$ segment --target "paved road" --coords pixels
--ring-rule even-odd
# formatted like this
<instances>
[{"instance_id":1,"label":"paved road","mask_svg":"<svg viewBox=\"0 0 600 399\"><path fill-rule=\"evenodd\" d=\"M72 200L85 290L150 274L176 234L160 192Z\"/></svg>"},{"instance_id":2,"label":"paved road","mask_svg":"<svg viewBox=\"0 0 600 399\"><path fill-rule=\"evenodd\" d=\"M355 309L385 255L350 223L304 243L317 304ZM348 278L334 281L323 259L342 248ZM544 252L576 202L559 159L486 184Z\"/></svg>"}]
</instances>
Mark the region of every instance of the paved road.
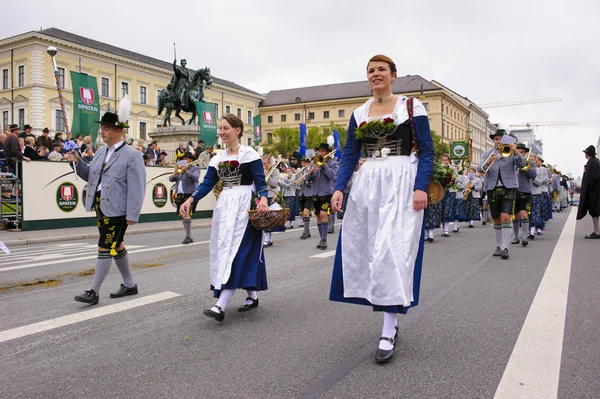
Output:
<instances>
[{"instance_id":1,"label":"paved road","mask_svg":"<svg viewBox=\"0 0 600 399\"><path fill-rule=\"evenodd\" d=\"M501 383L526 397L600 398L600 347L596 341L599 329L600 243L581 239L592 223L589 219L575 224L573 215L562 211L528 248L513 247L508 262L492 257L493 231L489 225L468 229L463 223L459 233L426 245L421 305L400 319L399 351L391 363L380 367L371 360L381 331L381 316L364 307L328 302L328 294L336 235L330 236L330 251L315 250L317 239L299 240L298 229L274 236L275 246L265 249L270 290L260 294L260 307L246 314L235 311L246 295L237 291L221 325L201 313L214 302L208 289L208 229L194 229L195 245L181 246L181 231L127 236L140 296L109 300L108 293L117 288L121 280L116 270L110 273L102 288L100 305L88 309L71 298L87 288L92 277L75 275L94 267L94 240L23 247L9 256L0 256L0 286L39 279L61 280L54 286L5 289L0 292L0 398L167 398L265 398L321 397L326 398L476 398L511 397L499 391ZM531 316L541 303L551 305L550 313L560 319L560 298L564 296L566 315L562 328L552 328L540 339L539 319ZM537 290L548 285L550 270L570 274L568 297L559 293L546 299ZM526 366L517 381L510 379L520 358ZM549 381L538 391L529 381ZM567 260L559 257L566 249L573 251ZM543 370L557 370L536 375L539 364ZM575 240L569 237L569 226L573 226ZM523 334L531 324L534 335ZM535 348L548 346L540 356Z\"/></svg>"}]
</instances>

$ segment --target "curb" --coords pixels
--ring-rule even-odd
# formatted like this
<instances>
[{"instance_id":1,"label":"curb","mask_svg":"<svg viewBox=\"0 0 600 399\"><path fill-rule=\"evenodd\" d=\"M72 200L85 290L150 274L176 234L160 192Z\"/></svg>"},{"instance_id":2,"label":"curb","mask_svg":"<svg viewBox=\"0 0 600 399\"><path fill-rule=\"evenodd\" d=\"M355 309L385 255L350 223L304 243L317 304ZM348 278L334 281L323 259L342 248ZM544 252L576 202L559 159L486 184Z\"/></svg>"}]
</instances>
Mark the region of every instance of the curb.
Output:
<instances>
[{"instance_id":1,"label":"curb","mask_svg":"<svg viewBox=\"0 0 600 399\"><path fill-rule=\"evenodd\" d=\"M88 239L100 237L98 233L86 233L84 234L79 234L63 236L58 236L24 239L20 239L8 241L4 241L4 244L9 247L48 243L64 241ZM184 230L183 226L169 226L167 227L162 227L139 229L128 231L126 231L125 236L130 235L135 235L160 232ZM191 229L212 227L212 223L203 223L199 224L192 224Z\"/></svg>"}]
</instances>

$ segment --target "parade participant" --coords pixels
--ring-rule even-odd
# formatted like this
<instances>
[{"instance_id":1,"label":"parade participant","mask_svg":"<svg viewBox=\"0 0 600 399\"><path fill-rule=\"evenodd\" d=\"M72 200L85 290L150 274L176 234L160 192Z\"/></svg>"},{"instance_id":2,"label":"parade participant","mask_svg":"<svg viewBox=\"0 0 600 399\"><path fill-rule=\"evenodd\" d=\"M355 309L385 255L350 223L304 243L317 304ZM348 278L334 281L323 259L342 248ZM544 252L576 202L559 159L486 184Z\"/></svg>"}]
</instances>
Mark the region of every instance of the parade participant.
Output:
<instances>
[{"instance_id":1,"label":"parade participant","mask_svg":"<svg viewBox=\"0 0 600 399\"><path fill-rule=\"evenodd\" d=\"M457 189L454 183L449 189L444 192L444 196L442 200L443 222L443 229L442 236L449 237L449 233L448 233L450 221L455 221L456 217L456 195ZM442 154L441 161L445 167L452 171L453 178L453 182L455 182L458 176L456 170L450 163L450 158L449 154Z\"/></svg>"},{"instance_id":2,"label":"parade participant","mask_svg":"<svg viewBox=\"0 0 600 399\"><path fill-rule=\"evenodd\" d=\"M277 163L272 159L270 155L262 155L262 161L264 174L266 177L266 182L268 202L269 207L275 200L280 190L279 185L279 180L280 172ZM273 229L265 230L263 244L265 247L273 245L272 236ZM274 229L278 231L285 231L285 229Z\"/></svg>"},{"instance_id":3,"label":"parade participant","mask_svg":"<svg viewBox=\"0 0 600 399\"><path fill-rule=\"evenodd\" d=\"M191 218L196 209L197 202L192 203L187 214L181 214L180 209L181 205L194 193L198 185L200 174L200 168L195 165L188 167L187 164L193 161L193 154L186 152L182 155L182 162L176 166L173 174L169 178L169 182L176 182L176 187L175 204L177 208L176 213L179 216L183 217L183 224L186 236L182 242L182 244L188 244L193 242L191 235Z\"/></svg>"},{"instance_id":4,"label":"parade participant","mask_svg":"<svg viewBox=\"0 0 600 399\"><path fill-rule=\"evenodd\" d=\"M498 149L503 136L508 133L507 128L499 127L495 133L490 134L490 138L494 141L494 148L485 152L482 156L482 160L479 166L478 171L486 173L485 187L483 188L486 190L495 231L497 248L492 255L499 256L503 259L509 259L508 243L511 235L511 216L514 202L516 198L516 190L519 184L516 172L516 168L521 168L525 166L525 160L516 150L516 144L513 142L510 146L511 154L507 157L501 156Z\"/></svg>"},{"instance_id":5,"label":"parade participant","mask_svg":"<svg viewBox=\"0 0 600 399\"><path fill-rule=\"evenodd\" d=\"M466 194L463 191L463 197L465 204L465 214L464 219L469 221L468 228L473 228L474 221L480 220L480 199L483 182L476 172L476 168L471 167L467 176L466 190L472 190Z\"/></svg>"},{"instance_id":6,"label":"parade participant","mask_svg":"<svg viewBox=\"0 0 600 399\"><path fill-rule=\"evenodd\" d=\"M342 212L338 212L337 214L337 218L341 220L343 220L344 214L347 206L348 198L350 193L354 178L359 171L361 166L365 163L365 158L361 158L357 164L353 173L348 183L342 192L343 192L344 196L342 204Z\"/></svg>"},{"instance_id":7,"label":"parade participant","mask_svg":"<svg viewBox=\"0 0 600 399\"><path fill-rule=\"evenodd\" d=\"M372 306L374 311L383 311L383 328L375 358L376 362L386 362L393 358L397 334L397 313L407 313L409 308L418 305L423 251L423 211L427 206L427 188L433 174L433 144L426 110L418 100L393 95L392 84L397 75L395 64L388 56L376 55L367 63L367 77L374 96L353 112L350 120L346 142L332 200L333 211L340 211L343 198L343 190L351 176L362 148L366 159L353 183L340 233L333 271L330 300ZM418 159L412 151L414 144L420 153ZM380 128L388 134L382 137Z\"/></svg>"},{"instance_id":8,"label":"parade participant","mask_svg":"<svg viewBox=\"0 0 600 399\"><path fill-rule=\"evenodd\" d=\"M331 209L330 201L334 190L334 184L339 165L336 161L330 158L324 159L330 152L329 150L330 146L326 143L320 143L319 150L317 155L313 161L313 165L306 179L312 184L313 194L313 203L317 220L317 224L321 239L315 248L325 250L327 247L327 236L329 228L329 213ZM353 169L358 159L358 155L352 168ZM318 165L320 159L324 161Z\"/></svg>"},{"instance_id":9,"label":"parade participant","mask_svg":"<svg viewBox=\"0 0 600 399\"><path fill-rule=\"evenodd\" d=\"M427 209L425 211L425 237L425 241L434 242L434 230L441 226L443 217L444 198L451 195L446 193L449 191L444 186L444 196L441 200L434 204L428 203ZM448 168L450 159L448 154L443 154L441 158L443 160L439 163L447 170L454 170ZM452 181L447 183L453 183Z\"/></svg>"},{"instance_id":10,"label":"parade participant","mask_svg":"<svg viewBox=\"0 0 600 399\"><path fill-rule=\"evenodd\" d=\"M549 184L549 191L550 199L552 206L552 212L561 212L560 203L560 195L559 191L560 185L560 177L556 170L553 170L550 177Z\"/></svg>"},{"instance_id":11,"label":"parade participant","mask_svg":"<svg viewBox=\"0 0 600 399\"><path fill-rule=\"evenodd\" d=\"M514 238L511 244L517 244L521 243L523 247L528 245L529 227L529 223L531 207L532 187L533 181L536 176L536 169L533 165L533 161L530 156L529 169L523 168L519 169L517 173L518 177L518 181L517 196L514 207L515 220L513 220L513 224ZM517 146L517 150L522 157L526 158L530 149L524 144L520 142ZM522 235L522 241L519 237L519 224Z\"/></svg>"},{"instance_id":12,"label":"parade participant","mask_svg":"<svg viewBox=\"0 0 600 399\"><path fill-rule=\"evenodd\" d=\"M223 189L216 202L213 213L213 220L210 243L210 275L211 289L218 301L212 308L204 310L204 314L220 322L224 321L226 306L237 288L247 290L247 298L239 311L246 311L259 306L257 291L267 290L267 280L265 262L262 250L262 233L249 223L248 213L252 199L252 183L260 200L256 208L259 213L265 213L268 209L264 170L261 166L261 157L250 147L242 146L239 140L243 133L243 122L234 115L225 113L219 125L219 136L227 147L211 160L203 181L192 195L181 206L180 211L182 215L188 215L193 201L197 202L209 193L220 179L223 183Z\"/></svg>"},{"instance_id":13,"label":"parade participant","mask_svg":"<svg viewBox=\"0 0 600 399\"><path fill-rule=\"evenodd\" d=\"M297 211L297 201L296 194L297 186L294 181L294 172L292 168L288 167L285 171L285 175L280 177L280 182L279 182L284 199L286 208L290 210L288 218L285 225L286 228L294 228L293 223L294 223Z\"/></svg>"},{"instance_id":14,"label":"parade participant","mask_svg":"<svg viewBox=\"0 0 600 399\"><path fill-rule=\"evenodd\" d=\"M544 198L542 194L542 187L544 184L545 179L541 167L541 160L535 155L530 155L530 162L534 167L536 171L536 175L532 182L531 190L530 213L531 213L529 226L530 230L527 239L530 241L535 239L536 232L542 228L543 224L543 209L545 206Z\"/></svg>"},{"instance_id":15,"label":"parade participant","mask_svg":"<svg viewBox=\"0 0 600 399\"><path fill-rule=\"evenodd\" d=\"M547 166L543 164L544 160L540 157L542 164L541 169L536 170L538 174L542 173L541 174L544 179L544 183L542 187L542 195L544 199L543 218L543 225L541 229L537 231L537 235L542 235L541 230L545 229L545 223L553 218L552 213L552 207L550 199L549 192L550 171Z\"/></svg>"},{"instance_id":16,"label":"parade participant","mask_svg":"<svg viewBox=\"0 0 600 399\"><path fill-rule=\"evenodd\" d=\"M136 151L124 142L123 128L128 128L127 121L130 104L126 97L122 101L118 113L106 112L102 117L100 123L100 134L105 145L98 150L90 166L82 161L77 151L69 151L66 156L67 161L76 163L76 173L84 180L88 182L85 211L95 210L100 237L98 243L98 257L96 262L94 279L89 289L82 294L75 297L75 300L93 305L99 302L100 287L111 266L113 258L124 281L117 291L110 294L111 299L138 294L138 287L132 276L129 257L123 240L127 227L138 223L144 198L146 174L142 159Z\"/></svg>"},{"instance_id":17,"label":"parade participant","mask_svg":"<svg viewBox=\"0 0 600 399\"><path fill-rule=\"evenodd\" d=\"M583 219L588 212L592 218L594 231L590 234L585 236L586 239L600 239L600 162L596 156L596 149L592 144L583 151L587 160L582 180L580 199L577 215L577 220Z\"/></svg>"},{"instance_id":18,"label":"parade participant","mask_svg":"<svg viewBox=\"0 0 600 399\"><path fill-rule=\"evenodd\" d=\"M465 220L465 208L464 191L466 190L468 182L468 177L464 175L464 171L459 171L456 179L455 190L455 201L453 231L453 233L459 233L459 222Z\"/></svg>"},{"instance_id":19,"label":"parade participant","mask_svg":"<svg viewBox=\"0 0 600 399\"><path fill-rule=\"evenodd\" d=\"M299 203L299 209L301 209L303 221L303 226L304 230L300 238L305 239L311 237L310 230L310 211L313 207L313 195L311 182L306 179L310 173L309 167L311 162L309 158L303 157L301 160L302 169L296 174L295 179L298 183L299 189L298 193Z\"/></svg>"}]
</instances>

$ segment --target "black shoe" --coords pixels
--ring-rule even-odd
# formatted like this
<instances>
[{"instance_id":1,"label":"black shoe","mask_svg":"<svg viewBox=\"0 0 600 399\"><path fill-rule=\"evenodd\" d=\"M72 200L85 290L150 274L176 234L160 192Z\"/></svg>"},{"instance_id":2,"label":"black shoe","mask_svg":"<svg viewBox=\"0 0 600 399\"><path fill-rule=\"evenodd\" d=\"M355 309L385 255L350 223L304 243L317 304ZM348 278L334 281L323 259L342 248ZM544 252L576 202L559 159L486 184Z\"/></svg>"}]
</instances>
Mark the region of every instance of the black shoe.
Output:
<instances>
[{"instance_id":1,"label":"black shoe","mask_svg":"<svg viewBox=\"0 0 600 399\"><path fill-rule=\"evenodd\" d=\"M510 242L512 243L510 244L519 244L520 242L520 240L516 238Z\"/></svg>"},{"instance_id":2,"label":"black shoe","mask_svg":"<svg viewBox=\"0 0 600 399\"><path fill-rule=\"evenodd\" d=\"M273 242L271 241L265 241L264 243L263 241L263 246L265 247L272 246L273 244Z\"/></svg>"},{"instance_id":3,"label":"black shoe","mask_svg":"<svg viewBox=\"0 0 600 399\"><path fill-rule=\"evenodd\" d=\"M335 228L332 228L328 229L328 234L334 234L335 232Z\"/></svg>"},{"instance_id":4,"label":"black shoe","mask_svg":"<svg viewBox=\"0 0 600 399\"><path fill-rule=\"evenodd\" d=\"M524 247L528 245L528 243L527 239L523 239L521 242L522 246Z\"/></svg>"},{"instance_id":5,"label":"black shoe","mask_svg":"<svg viewBox=\"0 0 600 399\"><path fill-rule=\"evenodd\" d=\"M305 239L311 237L311 234L309 233L307 234L303 233L300 237L301 239Z\"/></svg>"},{"instance_id":6,"label":"black shoe","mask_svg":"<svg viewBox=\"0 0 600 399\"><path fill-rule=\"evenodd\" d=\"M443 232L442 235L444 237L449 237L450 236L448 232Z\"/></svg>"},{"instance_id":7,"label":"black shoe","mask_svg":"<svg viewBox=\"0 0 600 399\"><path fill-rule=\"evenodd\" d=\"M395 349L397 338L398 332L398 328L396 325L395 330L396 330L394 338L384 337L380 337L380 340L386 340L390 342L394 347L390 350L383 350L378 348L375 354L375 361L380 364L385 363L392 359L395 353Z\"/></svg>"},{"instance_id":8,"label":"black shoe","mask_svg":"<svg viewBox=\"0 0 600 399\"><path fill-rule=\"evenodd\" d=\"M258 307L259 303L259 299L254 299L250 297L249 297L245 299L248 300L252 301L252 304L244 304L242 307L238 308L238 311L241 312L245 312L253 308L254 308Z\"/></svg>"},{"instance_id":9,"label":"black shoe","mask_svg":"<svg viewBox=\"0 0 600 399\"><path fill-rule=\"evenodd\" d=\"M468 225L469 228L473 228L474 226L471 224Z\"/></svg>"},{"instance_id":10,"label":"black shoe","mask_svg":"<svg viewBox=\"0 0 600 399\"><path fill-rule=\"evenodd\" d=\"M186 236L184 240L183 239L182 244L186 244L193 243L193 239L187 236Z\"/></svg>"},{"instance_id":11,"label":"black shoe","mask_svg":"<svg viewBox=\"0 0 600 399\"><path fill-rule=\"evenodd\" d=\"M588 239L600 239L600 234L596 234L595 232L594 232L589 235L587 235L583 238Z\"/></svg>"},{"instance_id":12,"label":"black shoe","mask_svg":"<svg viewBox=\"0 0 600 399\"><path fill-rule=\"evenodd\" d=\"M501 255L500 255L502 259L508 259L509 257L508 249L506 248L501 251Z\"/></svg>"},{"instance_id":13,"label":"black shoe","mask_svg":"<svg viewBox=\"0 0 600 399\"><path fill-rule=\"evenodd\" d=\"M432 242L434 242L434 238L433 237L429 237L428 236L427 241L431 243Z\"/></svg>"},{"instance_id":14,"label":"black shoe","mask_svg":"<svg viewBox=\"0 0 600 399\"><path fill-rule=\"evenodd\" d=\"M216 305L216 306L219 310L219 312L216 312L210 309L207 309L203 311L204 315L214 318L216 321L221 322L223 321L225 316L225 312L223 310L220 306Z\"/></svg>"},{"instance_id":15,"label":"black shoe","mask_svg":"<svg viewBox=\"0 0 600 399\"><path fill-rule=\"evenodd\" d=\"M502 251L500 247L497 247L493 254L493 256L500 256Z\"/></svg>"},{"instance_id":16,"label":"black shoe","mask_svg":"<svg viewBox=\"0 0 600 399\"><path fill-rule=\"evenodd\" d=\"M453 233L458 233L459 232L459 228L454 228L453 231Z\"/></svg>"},{"instance_id":17,"label":"black shoe","mask_svg":"<svg viewBox=\"0 0 600 399\"><path fill-rule=\"evenodd\" d=\"M486 221L482 221L482 223L485 227L486 224Z\"/></svg>"},{"instance_id":18,"label":"black shoe","mask_svg":"<svg viewBox=\"0 0 600 399\"><path fill-rule=\"evenodd\" d=\"M531 234L530 233L527 237L528 240L533 240L535 239L535 235Z\"/></svg>"},{"instance_id":19,"label":"black shoe","mask_svg":"<svg viewBox=\"0 0 600 399\"><path fill-rule=\"evenodd\" d=\"M319 248L323 250L327 249L327 241L325 240L321 240L318 246L316 247Z\"/></svg>"},{"instance_id":20,"label":"black shoe","mask_svg":"<svg viewBox=\"0 0 600 399\"><path fill-rule=\"evenodd\" d=\"M125 284L121 284L120 287L117 292L113 293L110 294L110 298L118 298L130 295L137 295L138 293L138 289L137 284L132 287L127 287L123 285Z\"/></svg>"},{"instance_id":21,"label":"black shoe","mask_svg":"<svg viewBox=\"0 0 600 399\"><path fill-rule=\"evenodd\" d=\"M541 236L542 235L543 235L541 231L536 231L536 234Z\"/></svg>"},{"instance_id":22,"label":"black shoe","mask_svg":"<svg viewBox=\"0 0 600 399\"><path fill-rule=\"evenodd\" d=\"M97 293L93 290L87 290L89 291L85 291L82 295L75 296L74 300L80 302L87 303L91 305L93 305L98 304L99 300L99 297Z\"/></svg>"}]
</instances>

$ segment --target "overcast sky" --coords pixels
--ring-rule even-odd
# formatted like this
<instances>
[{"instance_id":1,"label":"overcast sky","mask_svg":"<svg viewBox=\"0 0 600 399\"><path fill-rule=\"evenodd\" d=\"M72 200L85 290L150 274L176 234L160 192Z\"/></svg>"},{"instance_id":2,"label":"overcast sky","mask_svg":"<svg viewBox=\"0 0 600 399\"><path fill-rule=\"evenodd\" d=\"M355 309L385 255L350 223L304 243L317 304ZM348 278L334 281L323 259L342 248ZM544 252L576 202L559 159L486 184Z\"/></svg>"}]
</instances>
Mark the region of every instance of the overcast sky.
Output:
<instances>
[{"instance_id":1,"label":"overcast sky","mask_svg":"<svg viewBox=\"0 0 600 399\"><path fill-rule=\"evenodd\" d=\"M129 0L93 2L63 0L58 3L39 0L12 2L10 12L0 25L0 37L7 37L42 28L54 27L167 61L173 60L173 42L177 43L178 58L186 58L190 68L210 67L214 76L233 81L255 91L265 93L271 90L361 80L365 79L366 62L373 54L384 53L396 61L399 75L420 75L429 80L436 80L476 103L525 100L558 97L564 101L515 107L487 109L492 123L510 123L560 121L581 122L579 126L539 127L536 133L543 138L545 159L564 173L570 172L576 177L581 175L585 161L582 150L591 144L597 144L600 133L600 3L596 0L532 0L460 1L436 0L415 2L381 0L376 2L349 0L343 2L319 0L289 1L242 1L210 0L179 2Z\"/></svg>"}]
</instances>

